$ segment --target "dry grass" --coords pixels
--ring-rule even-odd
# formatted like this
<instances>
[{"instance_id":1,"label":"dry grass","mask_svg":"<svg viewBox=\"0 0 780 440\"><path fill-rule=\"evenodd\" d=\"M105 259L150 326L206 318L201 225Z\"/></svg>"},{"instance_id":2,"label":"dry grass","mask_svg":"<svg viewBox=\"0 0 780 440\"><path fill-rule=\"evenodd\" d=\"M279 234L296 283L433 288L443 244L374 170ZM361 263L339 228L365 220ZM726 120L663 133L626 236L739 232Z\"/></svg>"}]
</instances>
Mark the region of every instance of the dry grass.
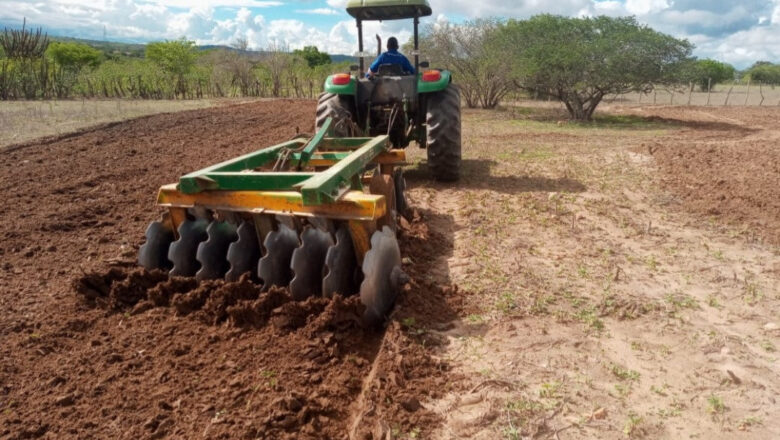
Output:
<instances>
[{"instance_id":1,"label":"dry grass","mask_svg":"<svg viewBox=\"0 0 780 440\"><path fill-rule=\"evenodd\" d=\"M0 101L0 148L12 144L20 143L44 136L58 135L79 130L90 126L153 114L195 109L213 106L224 101L210 100L191 100L183 101L161 100L85 100L81 101Z\"/></svg>"}]
</instances>

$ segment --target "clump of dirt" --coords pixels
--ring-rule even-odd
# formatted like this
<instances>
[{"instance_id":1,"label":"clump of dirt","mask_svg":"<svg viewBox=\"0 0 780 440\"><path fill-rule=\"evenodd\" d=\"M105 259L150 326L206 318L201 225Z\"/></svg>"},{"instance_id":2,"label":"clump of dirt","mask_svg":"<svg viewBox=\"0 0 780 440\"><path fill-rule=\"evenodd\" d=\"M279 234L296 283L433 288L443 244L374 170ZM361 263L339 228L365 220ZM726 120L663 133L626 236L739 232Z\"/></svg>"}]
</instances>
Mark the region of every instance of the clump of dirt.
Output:
<instances>
[{"instance_id":1,"label":"clump of dirt","mask_svg":"<svg viewBox=\"0 0 780 440\"><path fill-rule=\"evenodd\" d=\"M266 292L246 274L237 281L211 280L200 282L193 278L169 276L160 270L110 268L103 272L95 271L74 279L72 285L75 291L84 297L88 304L106 309L112 312L120 312L130 310L133 315L142 313L155 307L172 307L179 316L191 315L209 325L218 325L228 321L235 327L262 327L270 320L277 329L291 331L307 326L307 331L312 334L328 329L345 331L348 327L359 327L364 307L357 296L346 298L338 295L332 299L312 297L300 302L294 301L287 289L275 287Z\"/></svg>"}]
</instances>

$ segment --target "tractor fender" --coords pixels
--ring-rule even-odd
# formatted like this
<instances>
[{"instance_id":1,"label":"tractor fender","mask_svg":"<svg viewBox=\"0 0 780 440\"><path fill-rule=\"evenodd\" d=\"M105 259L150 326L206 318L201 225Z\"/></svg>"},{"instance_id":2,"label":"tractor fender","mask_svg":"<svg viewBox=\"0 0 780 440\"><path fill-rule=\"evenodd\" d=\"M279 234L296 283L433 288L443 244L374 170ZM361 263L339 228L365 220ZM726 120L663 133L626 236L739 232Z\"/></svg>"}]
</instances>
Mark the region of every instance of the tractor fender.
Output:
<instances>
[{"instance_id":1,"label":"tractor fender","mask_svg":"<svg viewBox=\"0 0 780 440\"><path fill-rule=\"evenodd\" d=\"M450 84L452 80L452 76L450 71L446 70L441 70L441 78L437 81L422 81L422 75L418 73L418 93L427 93L438 92L444 90Z\"/></svg>"},{"instance_id":2,"label":"tractor fender","mask_svg":"<svg viewBox=\"0 0 780 440\"><path fill-rule=\"evenodd\" d=\"M326 78L324 86L324 92L329 93L340 95L356 95L357 89L357 80L353 74L350 79L350 83L342 85L337 85L333 83L333 76L335 75L331 75Z\"/></svg>"}]
</instances>

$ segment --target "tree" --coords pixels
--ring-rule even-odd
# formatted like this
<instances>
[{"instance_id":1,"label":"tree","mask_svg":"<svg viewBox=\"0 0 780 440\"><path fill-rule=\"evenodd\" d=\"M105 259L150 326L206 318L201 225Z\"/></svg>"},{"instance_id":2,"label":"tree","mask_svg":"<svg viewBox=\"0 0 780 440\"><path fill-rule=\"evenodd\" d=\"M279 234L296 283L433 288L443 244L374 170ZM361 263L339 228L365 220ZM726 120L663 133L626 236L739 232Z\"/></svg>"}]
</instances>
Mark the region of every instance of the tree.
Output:
<instances>
[{"instance_id":1,"label":"tree","mask_svg":"<svg viewBox=\"0 0 780 440\"><path fill-rule=\"evenodd\" d=\"M293 55L299 56L305 60L310 68L313 68L320 65L330 64L331 60L330 56L326 53L320 52L316 46L306 46L302 49L297 49L293 51Z\"/></svg>"},{"instance_id":2,"label":"tree","mask_svg":"<svg viewBox=\"0 0 780 440\"><path fill-rule=\"evenodd\" d=\"M71 90L76 83L78 74L87 66L95 67L100 63L102 55L101 52L85 44L70 42L55 42L50 44L45 54L54 62L54 68L52 74L52 87L57 97L64 98L68 96Z\"/></svg>"},{"instance_id":3,"label":"tree","mask_svg":"<svg viewBox=\"0 0 780 440\"><path fill-rule=\"evenodd\" d=\"M57 42L55 41L48 46L47 55L51 57L56 64L63 67L77 70L87 66L95 66L99 64L101 59L101 52L85 44L70 42Z\"/></svg>"},{"instance_id":4,"label":"tree","mask_svg":"<svg viewBox=\"0 0 780 440\"><path fill-rule=\"evenodd\" d=\"M732 65L711 59L695 60L692 65L692 81L699 85L701 91L708 91L708 86L711 87L719 83L735 79L736 70Z\"/></svg>"},{"instance_id":5,"label":"tree","mask_svg":"<svg viewBox=\"0 0 780 440\"><path fill-rule=\"evenodd\" d=\"M506 63L500 56L494 43L493 36L499 23L494 20L481 19L458 25L448 24L431 26L424 29L420 47L422 52L434 66L447 68L453 72L455 81L461 89L461 95L469 107L495 108L513 85L507 75ZM404 48L411 51L413 47L408 43Z\"/></svg>"},{"instance_id":6,"label":"tree","mask_svg":"<svg viewBox=\"0 0 780 440\"><path fill-rule=\"evenodd\" d=\"M176 89L175 94L185 97L187 91L186 80L186 76L193 71L198 55L197 48L194 42L183 39L149 43L146 48L145 54L146 58L157 65L165 72L172 76L176 83Z\"/></svg>"},{"instance_id":7,"label":"tree","mask_svg":"<svg viewBox=\"0 0 780 440\"><path fill-rule=\"evenodd\" d=\"M604 16L583 18L573 18L550 15L539 15L524 21L511 20L499 27L495 41L502 49L501 59L505 60L517 87L553 96L563 102L574 120L591 120L596 107L606 95L625 93L632 91L647 92L656 84L677 82L680 64L688 60L693 46L687 41L674 38L638 24L634 17L613 18Z\"/></svg>"},{"instance_id":8,"label":"tree","mask_svg":"<svg viewBox=\"0 0 780 440\"><path fill-rule=\"evenodd\" d=\"M764 61L758 61L746 71L749 73L752 80L772 85L780 85L780 64L774 64Z\"/></svg>"},{"instance_id":9,"label":"tree","mask_svg":"<svg viewBox=\"0 0 780 440\"><path fill-rule=\"evenodd\" d=\"M270 78L271 84L271 90L272 96L277 97L281 96L282 92L283 76L290 68L293 62L293 57L289 52L286 45L274 42L270 43L262 60L266 72Z\"/></svg>"}]
</instances>

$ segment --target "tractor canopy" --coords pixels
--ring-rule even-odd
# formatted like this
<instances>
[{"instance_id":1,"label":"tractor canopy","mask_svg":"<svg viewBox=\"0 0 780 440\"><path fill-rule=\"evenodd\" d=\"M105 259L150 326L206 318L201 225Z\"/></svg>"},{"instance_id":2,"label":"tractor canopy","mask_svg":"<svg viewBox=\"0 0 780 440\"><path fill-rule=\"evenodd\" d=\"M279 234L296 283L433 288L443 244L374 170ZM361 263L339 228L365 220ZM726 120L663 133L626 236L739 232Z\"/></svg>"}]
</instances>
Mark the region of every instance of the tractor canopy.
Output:
<instances>
[{"instance_id":1,"label":"tractor canopy","mask_svg":"<svg viewBox=\"0 0 780 440\"><path fill-rule=\"evenodd\" d=\"M362 21L386 20L405 19L432 15L432 10L427 0L349 0L346 8L348 13L353 17Z\"/></svg>"}]
</instances>

